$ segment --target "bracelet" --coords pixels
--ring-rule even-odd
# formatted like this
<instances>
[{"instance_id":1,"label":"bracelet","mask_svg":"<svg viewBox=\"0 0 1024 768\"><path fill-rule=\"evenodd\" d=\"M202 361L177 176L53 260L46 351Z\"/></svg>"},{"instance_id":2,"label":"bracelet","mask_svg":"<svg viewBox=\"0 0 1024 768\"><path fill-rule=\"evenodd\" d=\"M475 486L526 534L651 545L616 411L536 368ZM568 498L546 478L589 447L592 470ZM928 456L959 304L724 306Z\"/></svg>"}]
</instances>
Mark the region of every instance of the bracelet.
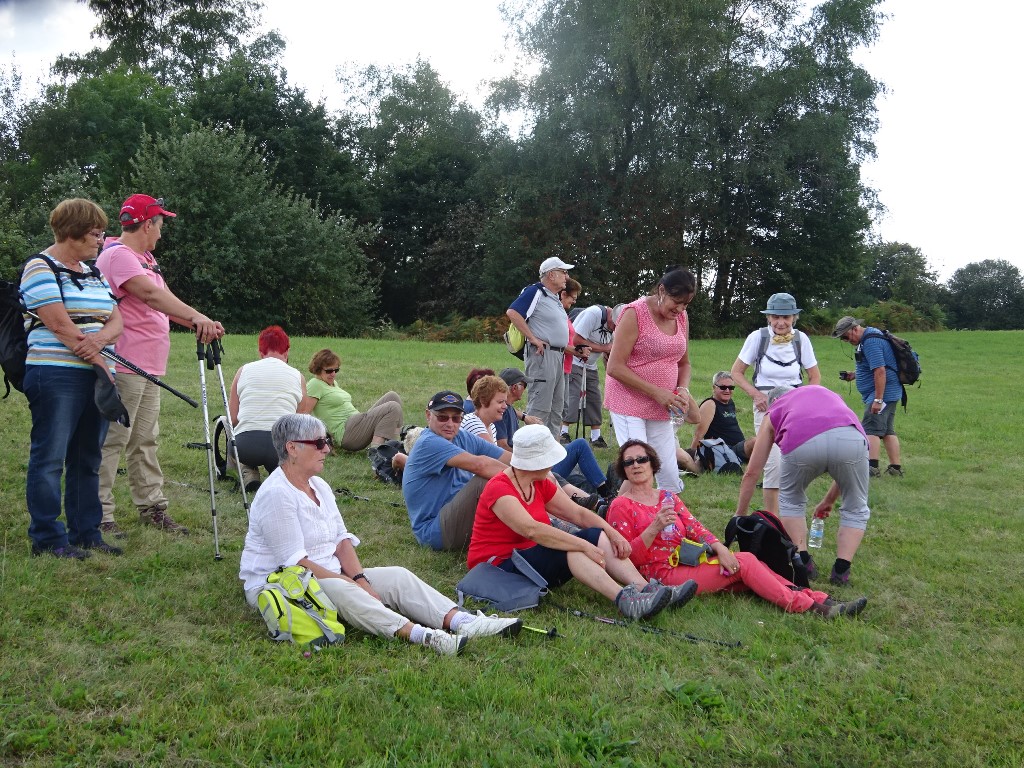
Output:
<instances>
[{"instance_id":1,"label":"bracelet","mask_svg":"<svg viewBox=\"0 0 1024 768\"><path fill-rule=\"evenodd\" d=\"M364 575L365 574L361 572L352 577L352 581L357 581L361 579L364 580L368 581L367 577Z\"/></svg>"}]
</instances>

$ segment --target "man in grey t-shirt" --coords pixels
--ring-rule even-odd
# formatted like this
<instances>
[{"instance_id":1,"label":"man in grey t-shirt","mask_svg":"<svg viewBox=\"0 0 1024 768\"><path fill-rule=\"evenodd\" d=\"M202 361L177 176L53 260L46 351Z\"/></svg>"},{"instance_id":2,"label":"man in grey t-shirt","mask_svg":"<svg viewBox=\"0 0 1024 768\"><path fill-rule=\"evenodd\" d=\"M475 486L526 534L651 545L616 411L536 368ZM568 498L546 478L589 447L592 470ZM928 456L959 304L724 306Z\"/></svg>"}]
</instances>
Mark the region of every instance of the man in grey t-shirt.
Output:
<instances>
[{"instance_id":1,"label":"man in grey t-shirt","mask_svg":"<svg viewBox=\"0 0 1024 768\"><path fill-rule=\"evenodd\" d=\"M552 256L540 265L540 281L526 287L508 309L506 313L510 320L526 338L524 351L525 374L531 381L528 396L527 414L535 417L547 426L557 441L559 435L564 397L563 359L566 347L570 344L567 315L558 295L565 287L569 271L574 266Z\"/></svg>"}]
</instances>

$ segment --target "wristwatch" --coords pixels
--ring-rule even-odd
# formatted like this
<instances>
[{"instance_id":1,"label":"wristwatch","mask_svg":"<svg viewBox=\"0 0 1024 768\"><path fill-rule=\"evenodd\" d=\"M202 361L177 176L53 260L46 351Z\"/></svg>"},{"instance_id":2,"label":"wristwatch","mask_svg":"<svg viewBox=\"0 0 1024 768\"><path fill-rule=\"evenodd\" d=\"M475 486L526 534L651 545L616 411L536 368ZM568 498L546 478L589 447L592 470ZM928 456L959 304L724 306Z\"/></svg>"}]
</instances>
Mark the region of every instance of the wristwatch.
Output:
<instances>
[{"instance_id":1,"label":"wristwatch","mask_svg":"<svg viewBox=\"0 0 1024 768\"><path fill-rule=\"evenodd\" d=\"M872 401L876 404L884 405L884 400L876 398Z\"/></svg>"}]
</instances>

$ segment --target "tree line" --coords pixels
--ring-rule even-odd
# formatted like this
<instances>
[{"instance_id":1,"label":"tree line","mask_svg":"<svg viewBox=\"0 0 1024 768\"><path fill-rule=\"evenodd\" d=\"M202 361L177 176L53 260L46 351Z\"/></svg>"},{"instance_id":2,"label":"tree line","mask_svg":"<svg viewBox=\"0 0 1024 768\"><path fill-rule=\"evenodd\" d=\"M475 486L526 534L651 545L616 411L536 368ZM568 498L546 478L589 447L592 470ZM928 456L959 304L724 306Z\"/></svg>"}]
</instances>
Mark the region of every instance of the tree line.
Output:
<instances>
[{"instance_id":1,"label":"tree line","mask_svg":"<svg viewBox=\"0 0 1024 768\"><path fill-rule=\"evenodd\" d=\"M860 166L874 155L875 101L885 87L852 60L853 52L878 38L881 0L824 0L808 10L797 0L512 0L504 11L520 48L537 67L493 82L479 111L455 95L426 60L395 68L370 67L338 75L344 107L332 112L287 80L278 33L259 34L259 0L142 0L133 4L84 0L98 19L96 32L110 42L83 55L60 56L39 93L27 97L15 67L0 69L0 259L11 269L48 240L47 213L62 198L80 194L98 201L115 222L120 200L135 190L163 197L180 216L165 232L158 252L178 295L242 331L281 321L292 333L356 335L381 322L394 325L500 315L547 255L575 263L586 303L628 301L645 292L667 265L684 265L700 277L693 326L701 335L738 335L750 329L769 294L785 290L824 312L885 302L909 308L909 318L920 327L1022 327L1024 282L1017 268L997 258L971 264L942 286L921 251L909 244L871 242L871 221L882 212L874 191L861 183ZM513 112L529 129L512 136L503 119Z\"/></svg>"}]
</instances>

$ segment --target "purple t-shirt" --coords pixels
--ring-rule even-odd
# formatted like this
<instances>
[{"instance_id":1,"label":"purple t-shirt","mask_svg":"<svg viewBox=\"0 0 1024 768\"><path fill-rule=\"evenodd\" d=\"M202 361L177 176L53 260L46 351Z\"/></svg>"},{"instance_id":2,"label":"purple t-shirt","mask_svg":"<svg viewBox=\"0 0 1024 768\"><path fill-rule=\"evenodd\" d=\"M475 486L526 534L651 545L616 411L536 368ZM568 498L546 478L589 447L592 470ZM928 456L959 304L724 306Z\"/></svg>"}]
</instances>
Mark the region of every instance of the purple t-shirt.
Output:
<instances>
[{"instance_id":1,"label":"purple t-shirt","mask_svg":"<svg viewBox=\"0 0 1024 768\"><path fill-rule=\"evenodd\" d=\"M773 403L767 412L775 432L775 441L783 454L788 454L812 438L837 427L853 426L864 436L864 430L856 414L848 407L840 396L824 387L816 385L807 385L788 392Z\"/></svg>"}]
</instances>

